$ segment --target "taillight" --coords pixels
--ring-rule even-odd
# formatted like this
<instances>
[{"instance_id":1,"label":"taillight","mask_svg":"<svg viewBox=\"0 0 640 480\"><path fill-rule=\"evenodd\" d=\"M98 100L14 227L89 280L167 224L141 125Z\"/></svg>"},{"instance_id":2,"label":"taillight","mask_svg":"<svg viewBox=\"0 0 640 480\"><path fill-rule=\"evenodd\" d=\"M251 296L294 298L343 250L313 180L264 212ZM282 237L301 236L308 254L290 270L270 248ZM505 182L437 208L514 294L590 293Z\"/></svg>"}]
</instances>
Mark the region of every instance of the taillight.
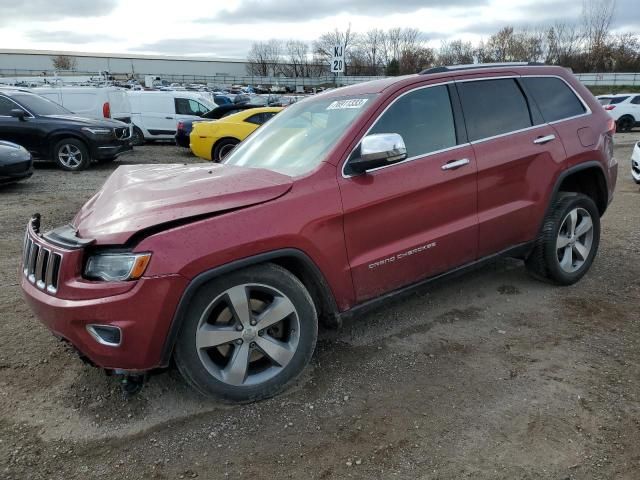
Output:
<instances>
[{"instance_id":1,"label":"taillight","mask_svg":"<svg viewBox=\"0 0 640 480\"><path fill-rule=\"evenodd\" d=\"M106 118L111 118L110 106L109 102L105 102L103 105L103 117Z\"/></svg>"},{"instance_id":2,"label":"taillight","mask_svg":"<svg viewBox=\"0 0 640 480\"><path fill-rule=\"evenodd\" d=\"M615 109L616 106L614 105L606 105L604 108L605 110L610 111L614 109Z\"/></svg>"},{"instance_id":3,"label":"taillight","mask_svg":"<svg viewBox=\"0 0 640 480\"><path fill-rule=\"evenodd\" d=\"M608 133L613 135L615 133L616 129L616 123L614 119L610 118L607 123L607 131Z\"/></svg>"},{"instance_id":4,"label":"taillight","mask_svg":"<svg viewBox=\"0 0 640 480\"><path fill-rule=\"evenodd\" d=\"M179 121L177 125L177 129L179 130L183 130L184 128L184 123L181 121Z\"/></svg>"}]
</instances>

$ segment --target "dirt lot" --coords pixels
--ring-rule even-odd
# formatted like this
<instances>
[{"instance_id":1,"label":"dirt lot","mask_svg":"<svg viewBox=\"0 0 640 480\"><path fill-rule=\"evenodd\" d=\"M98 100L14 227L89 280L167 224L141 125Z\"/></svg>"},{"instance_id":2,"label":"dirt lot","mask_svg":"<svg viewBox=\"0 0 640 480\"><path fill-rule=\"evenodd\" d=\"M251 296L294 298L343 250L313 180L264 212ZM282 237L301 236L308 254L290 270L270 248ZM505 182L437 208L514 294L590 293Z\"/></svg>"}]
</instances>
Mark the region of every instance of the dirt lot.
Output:
<instances>
[{"instance_id":1,"label":"dirt lot","mask_svg":"<svg viewBox=\"0 0 640 480\"><path fill-rule=\"evenodd\" d=\"M82 363L36 321L21 298L16 275L24 227L31 212L42 212L46 228L66 222L119 163L193 162L194 158L169 145L145 146L113 165L100 165L79 174L67 174L51 168L39 168L32 179L0 191L0 479L180 478L409 479L640 479L640 287L640 191L629 176L629 158L633 142L640 139L639 132L617 136L616 155L621 165L616 199L603 220L602 248L590 274L576 286L558 289L532 280L519 262L505 260L348 322L341 331L322 331L312 366L294 389L274 399L249 406L225 406L205 400L187 388L174 370L154 377L138 397L124 401L115 380Z\"/></svg>"}]
</instances>

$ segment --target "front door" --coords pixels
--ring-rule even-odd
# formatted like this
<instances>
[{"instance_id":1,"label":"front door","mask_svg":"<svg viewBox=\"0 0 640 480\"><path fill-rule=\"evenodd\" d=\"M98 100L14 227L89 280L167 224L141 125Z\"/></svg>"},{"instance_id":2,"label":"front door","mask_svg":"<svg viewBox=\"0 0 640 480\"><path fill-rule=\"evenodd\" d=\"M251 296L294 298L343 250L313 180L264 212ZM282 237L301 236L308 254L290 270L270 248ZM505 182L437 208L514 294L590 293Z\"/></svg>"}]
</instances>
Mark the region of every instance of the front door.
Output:
<instances>
[{"instance_id":1,"label":"front door","mask_svg":"<svg viewBox=\"0 0 640 480\"><path fill-rule=\"evenodd\" d=\"M477 245L477 214L476 163L473 150L456 130L448 87L444 84L417 89L400 96L376 121L368 133L396 133L402 136L406 145L408 158L404 161L358 175L343 174L338 177L343 202L345 238L357 300L360 302L475 260Z\"/></svg>"}]
</instances>

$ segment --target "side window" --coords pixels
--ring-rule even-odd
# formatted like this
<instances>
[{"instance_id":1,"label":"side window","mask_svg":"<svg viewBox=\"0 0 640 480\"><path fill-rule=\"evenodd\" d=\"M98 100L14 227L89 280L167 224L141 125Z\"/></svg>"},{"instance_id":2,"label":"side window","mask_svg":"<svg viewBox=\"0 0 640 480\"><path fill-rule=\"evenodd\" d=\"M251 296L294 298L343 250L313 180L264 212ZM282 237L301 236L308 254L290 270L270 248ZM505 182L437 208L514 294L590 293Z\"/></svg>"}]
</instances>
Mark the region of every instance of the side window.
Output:
<instances>
[{"instance_id":1,"label":"side window","mask_svg":"<svg viewBox=\"0 0 640 480\"><path fill-rule=\"evenodd\" d=\"M414 157L455 146L457 142L452 109L447 86L438 86L419 89L408 93L397 99L377 121L369 133L373 134L382 133L396 133L401 135L406 145L408 157Z\"/></svg>"},{"instance_id":2,"label":"side window","mask_svg":"<svg viewBox=\"0 0 640 480\"><path fill-rule=\"evenodd\" d=\"M251 116L246 119L245 122L252 123L257 125L261 125L266 121L265 116L266 115L262 113L258 113Z\"/></svg>"},{"instance_id":3,"label":"side window","mask_svg":"<svg viewBox=\"0 0 640 480\"><path fill-rule=\"evenodd\" d=\"M189 100L189 106L191 110L193 115L201 115L206 112L210 110L209 109L200 103L194 100Z\"/></svg>"},{"instance_id":4,"label":"side window","mask_svg":"<svg viewBox=\"0 0 640 480\"><path fill-rule=\"evenodd\" d=\"M521 79L527 90L539 108L546 122L551 122L580 115L586 112L585 107L567 84L559 78L547 77L525 77Z\"/></svg>"},{"instance_id":5,"label":"side window","mask_svg":"<svg viewBox=\"0 0 640 480\"><path fill-rule=\"evenodd\" d=\"M0 96L0 116L10 116L11 114L11 110L14 109L19 108L17 105L7 98L5 97Z\"/></svg>"},{"instance_id":6,"label":"side window","mask_svg":"<svg viewBox=\"0 0 640 480\"><path fill-rule=\"evenodd\" d=\"M640 103L640 96L637 96L633 98L631 102L632 104L639 105Z\"/></svg>"},{"instance_id":7,"label":"side window","mask_svg":"<svg viewBox=\"0 0 640 480\"><path fill-rule=\"evenodd\" d=\"M496 80L484 80L458 83L458 88L463 108L468 134L470 142L523 129L532 126L531 117L525 97L514 79L498 79Z\"/></svg>"},{"instance_id":8,"label":"side window","mask_svg":"<svg viewBox=\"0 0 640 480\"><path fill-rule=\"evenodd\" d=\"M192 99L182 98L175 98L176 114L185 115L199 116L203 113L206 113L208 110L205 106L196 101Z\"/></svg>"}]
</instances>

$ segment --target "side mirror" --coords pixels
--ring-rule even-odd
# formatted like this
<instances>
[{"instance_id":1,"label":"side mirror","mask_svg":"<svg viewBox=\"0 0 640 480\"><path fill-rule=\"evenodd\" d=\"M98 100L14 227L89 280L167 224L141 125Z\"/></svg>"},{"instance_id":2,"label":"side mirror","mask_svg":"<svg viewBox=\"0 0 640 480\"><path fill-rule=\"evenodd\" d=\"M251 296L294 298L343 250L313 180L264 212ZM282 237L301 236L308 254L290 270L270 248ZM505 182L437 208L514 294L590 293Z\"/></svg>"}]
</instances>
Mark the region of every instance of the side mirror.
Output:
<instances>
[{"instance_id":1,"label":"side mirror","mask_svg":"<svg viewBox=\"0 0 640 480\"><path fill-rule=\"evenodd\" d=\"M403 160L407 158L407 150L402 136L396 133L384 133L380 134L371 134L363 138L360 144L360 155L352 159L348 162L348 167L351 172L358 174L364 173L369 170L391 164Z\"/></svg>"},{"instance_id":2,"label":"side mirror","mask_svg":"<svg viewBox=\"0 0 640 480\"><path fill-rule=\"evenodd\" d=\"M13 117L17 118L21 121L24 121L26 116L26 112L24 110L20 109L13 109L10 111L10 115Z\"/></svg>"}]
</instances>

